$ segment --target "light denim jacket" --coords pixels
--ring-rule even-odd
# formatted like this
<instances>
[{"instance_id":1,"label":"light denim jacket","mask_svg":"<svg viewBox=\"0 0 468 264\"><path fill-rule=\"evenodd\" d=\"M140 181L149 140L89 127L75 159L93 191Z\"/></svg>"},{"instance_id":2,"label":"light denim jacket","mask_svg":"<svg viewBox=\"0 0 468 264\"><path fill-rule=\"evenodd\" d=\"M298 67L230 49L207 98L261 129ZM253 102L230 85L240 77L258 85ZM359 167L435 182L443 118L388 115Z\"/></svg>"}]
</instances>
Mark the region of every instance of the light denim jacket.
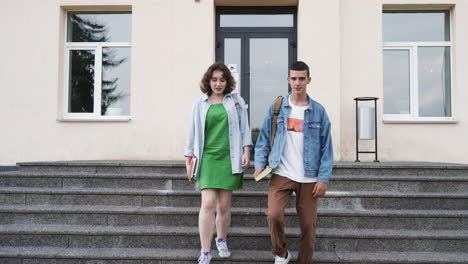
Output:
<instances>
[{"instance_id":1,"label":"light denim jacket","mask_svg":"<svg viewBox=\"0 0 468 264\"><path fill-rule=\"evenodd\" d=\"M231 160L232 173L239 173L243 172L242 166L243 146L252 146L251 134L248 122L247 109L245 102L241 97L236 95L238 99L239 107L237 107L232 94L226 94L223 99L223 104L228 116L229 136L229 140ZM195 101L192 108L192 118L188 135L186 148L184 156L191 156L195 155L199 160L198 165L200 165L203 157L203 153L205 134L205 123L208 110L211 104L206 94L205 94Z\"/></svg>"},{"instance_id":2,"label":"light denim jacket","mask_svg":"<svg viewBox=\"0 0 468 264\"><path fill-rule=\"evenodd\" d=\"M333 151L331 135L331 124L323 106L315 101L308 96L309 104L304 114L304 148L303 150L305 177L318 177L318 182L323 182L328 183L332 173L333 163ZM270 151L271 126L272 112L274 107L274 103L270 106L267 116L264 121L255 146L255 169L264 168L268 164L272 168L276 168L279 164L285 143L287 130L287 119L291 111L291 107L289 104L289 96L283 99L283 101L277 121L277 129L273 146L267 163L267 158Z\"/></svg>"}]
</instances>

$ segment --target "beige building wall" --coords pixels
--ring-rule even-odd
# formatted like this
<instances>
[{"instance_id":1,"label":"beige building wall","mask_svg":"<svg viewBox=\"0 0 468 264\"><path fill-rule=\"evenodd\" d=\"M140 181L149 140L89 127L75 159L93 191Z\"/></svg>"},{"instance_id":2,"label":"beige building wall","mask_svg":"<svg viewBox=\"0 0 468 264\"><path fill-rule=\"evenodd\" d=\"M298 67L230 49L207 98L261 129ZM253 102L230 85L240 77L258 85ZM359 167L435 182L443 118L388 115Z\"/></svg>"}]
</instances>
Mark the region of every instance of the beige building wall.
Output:
<instances>
[{"instance_id":1,"label":"beige building wall","mask_svg":"<svg viewBox=\"0 0 468 264\"><path fill-rule=\"evenodd\" d=\"M0 135L0 164L12 164L23 161L118 159L148 159L161 160L182 158L192 103L200 93L198 84L204 71L214 60L214 33L215 11L213 1L161 0L96 1L68 0L59 1L10 0L3 1L0 10L0 30L6 39L2 40L3 61L0 65L1 94L0 105L2 124ZM132 9L131 120L127 122L61 122L63 78L65 10L73 10L86 8L102 10L123 8Z\"/></svg>"},{"instance_id":2,"label":"beige building wall","mask_svg":"<svg viewBox=\"0 0 468 264\"><path fill-rule=\"evenodd\" d=\"M356 156L355 124L355 103L354 98L367 96L380 98L377 105L378 115L378 137L381 141L379 147L385 139L385 133L382 129L383 84L382 75L382 5L381 1L364 0L360 1L346 0L340 1L340 25L341 39L340 43L341 59L341 68L340 111L342 115L340 122L342 128L340 131L341 136L342 156L344 160L355 160ZM374 141L360 141L360 151L367 150L373 151L374 146ZM360 154L360 160L374 160L374 154ZM382 154L382 149L380 149L378 154ZM364 102L363 106L370 105Z\"/></svg>"},{"instance_id":3,"label":"beige building wall","mask_svg":"<svg viewBox=\"0 0 468 264\"><path fill-rule=\"evenodd\" d=\"M355 160L355 104L352 98L360 96L372 96L379 97L378 111L379 159L383 161L414 161L453 162L466 163L468 155L468 142L465 138L468 132L467 119L468 106L465 102L468 95L466 87L468 80L468 75L464 74L467 68L468 53L466 47L468 47L468 33L463 25L468 25L468 1L452 1L414 0L410 1L396 0L386 0L382 1L366 0L359 1L347 0L341 0L341 7L341 112L341 147L343 160ZM384 123L383 117L382 30L382 6L389 8L407 9L412 8L446 8L452 10L451 24L452 38L452 77L453 115L456 123ZM362 150L372 150L374 143L361 141ZM360 160L373 160L373 154L360 154Z\"/></svg>"},{"instance_id":4,"label":"beige building wall","mask_svg":"<svg viewBox=\"0 0 468 264\"><path fill-rule=\"evenodd\" d=\"M200 94L198 83L204 71L215 60L215 5L241 5L247 1L211 0L119 0L115 1L97 0L5 0L0 9L0 30L2 34L2 62L0 66L0 113L1 117L0 144L0 165L9 165L21 161L121 159L161 160L182 158L192 103ZM312 81L308 93L325 106L332 121L335 156L336 160L355 160L354 96L375 96L380 98L378 107L379 155L380 161L420 161L465 162L468 155L468 140L463 139L468 132L467 118L468 106L464 101L467 96L468 75L463 72L468 68L468 32L463 25L468 25L468 2L464 0L410 0L326 0L302 0L298 1L282 0L275 4L298 4L298 59L308 62L311 67ZM382 51L382 6L408 7L408 4L424 7L452 7L452 31L453 75L452 84L454 124L437 124L409 123L391 124L383 122ZM132 10L132 42L131 121L104 121L72 122L62 120L63 77L65 12L76 8ZM361 155L361 160L372 160L373 155ZM265 1L257 0L258 5L266 5Z\"/></svg>"},{"instance_id":5,"label":"beige building wall","mask_svg":"<svg viewBox=\"0 0 468 264\"><path fill-rule=\"evenodd\" d=\"M309 65L312 79L311 83L308 87L308 92L310 96L323 105L326 109L332 124L332 135L335 159L341 160L341 126L340 122L341 116L340 80L341 66L340 56L341 52L340 47L340 0L316 1L301 0L298 5L298 34L298 52L297 59L305 62Z\"/></svg>"}]
</instances>

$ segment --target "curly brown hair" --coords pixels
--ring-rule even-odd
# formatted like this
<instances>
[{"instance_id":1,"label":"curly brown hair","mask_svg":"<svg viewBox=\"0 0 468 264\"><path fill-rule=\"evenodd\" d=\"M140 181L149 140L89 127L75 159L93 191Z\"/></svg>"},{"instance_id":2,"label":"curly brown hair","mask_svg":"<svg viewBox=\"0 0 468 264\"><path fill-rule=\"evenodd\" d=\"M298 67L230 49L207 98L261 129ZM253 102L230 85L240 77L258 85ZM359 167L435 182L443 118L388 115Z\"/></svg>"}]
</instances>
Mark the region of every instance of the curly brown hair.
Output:
<instances>
[{"instance_id":1,"label":"curly brown hair","mask_svg":"<svg viewBox=\"0 0 468 264\"><path fill-rule=\"evenodd\" d=\"M230 71L227 67L223 62L216 62L210 66L205 73L200 83L200 88L202 92L208 94L206 95L210 96L212 92L212 90L210 86L210 81L212 77L214 71L218 70L222 72L223 72L223 76L226 80L226 87L224 91L224 95L225 95L232 92L235 88L236 83Z\"/></svg>"}]
</instances>

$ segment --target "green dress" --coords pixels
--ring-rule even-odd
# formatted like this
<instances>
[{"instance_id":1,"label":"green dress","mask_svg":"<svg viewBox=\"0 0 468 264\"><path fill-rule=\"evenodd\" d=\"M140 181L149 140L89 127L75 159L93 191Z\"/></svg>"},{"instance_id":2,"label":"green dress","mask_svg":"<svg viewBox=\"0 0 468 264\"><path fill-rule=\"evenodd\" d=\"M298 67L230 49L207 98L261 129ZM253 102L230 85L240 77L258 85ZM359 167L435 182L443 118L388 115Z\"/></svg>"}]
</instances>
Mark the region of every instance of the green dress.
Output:
<instances>
[{"instance_id":1,"label":"green dress","mask_svg":"<svg viewBox=\"0 0 468 264\"><path fill-rule=\"evenodd\" d=\"M205 125L205 138L203 154L200 165L199 180L200 189L211 188L231 190L241 189L243 185L243 173L235 174L232 173L230 154L228 116L223 104L212 104L207 113Z\"/></svg>"}]
</instances>

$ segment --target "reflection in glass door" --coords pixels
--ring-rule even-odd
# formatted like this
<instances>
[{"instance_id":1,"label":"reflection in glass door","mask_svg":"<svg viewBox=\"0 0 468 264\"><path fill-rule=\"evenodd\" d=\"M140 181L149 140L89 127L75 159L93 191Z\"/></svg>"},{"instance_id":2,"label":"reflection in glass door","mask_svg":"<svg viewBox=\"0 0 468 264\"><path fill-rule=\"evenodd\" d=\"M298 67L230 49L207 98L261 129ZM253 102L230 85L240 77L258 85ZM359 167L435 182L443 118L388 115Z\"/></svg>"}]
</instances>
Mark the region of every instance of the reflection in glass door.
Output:
<instances>
[{"instance_id":1,"label":"reflection in glass door","mask_svg":"<svg viewBox=\"0 0 468 264\"><path fill-rule=\"evenodd\" d=\"M291 45L292 40L290 34L245 33L236 37L229 35L224 38L223 58L218 60L223 61L230 69L237 83L236 90L244 99L249 106L249 117L252 134L252 138L255 143L264 118L270 105L278 95L286 96L288 93L288 84L287 79L289 66L295 58Z\"/></svg>"},{"instance_id":2,"label":"reflection in glass door","mask_svg":"<svg viewBox=\"0 0 468 264\"><path fill-rule=\"evenodd\" d=\"M249 107L249 117L253 142L255 142L269 106L279 94L283 96L288 95L288 67L296 58L296 31L295 8L258 8L250 9L241 8L237 9L219 9L217 19L217 39L216 60L224 62L230 69L237 83L236 91L243 97Z\"/></svg>"},{"instance_id":3,"label":"reflection in glass door","mask_svg":"<svg viewBox=\"0 0 468 264\"><path fill-rule=\"evenodd\" d=\"M275 98L280 95L285 96L288 92L288 84L287 80L288 72L288 38L251 38L249 42L250 92L250 102L251 106L250 117L251 128L254 133L260 129L268 108Z\"/></svg>"},{"instance_id":4,"label":"reflection in glass door","mask_svg":"<svg viewBox=\"0 0 468 264\"><path fill-rule=\"evenodd\" d=\"M236 82L236 88L237 92L241 93L242 89L242 81L240 73L242 72L241 57L241 44L242 38L225 38L224 41L224 62L229 68Z\"/></svg>"}]
</instances>

